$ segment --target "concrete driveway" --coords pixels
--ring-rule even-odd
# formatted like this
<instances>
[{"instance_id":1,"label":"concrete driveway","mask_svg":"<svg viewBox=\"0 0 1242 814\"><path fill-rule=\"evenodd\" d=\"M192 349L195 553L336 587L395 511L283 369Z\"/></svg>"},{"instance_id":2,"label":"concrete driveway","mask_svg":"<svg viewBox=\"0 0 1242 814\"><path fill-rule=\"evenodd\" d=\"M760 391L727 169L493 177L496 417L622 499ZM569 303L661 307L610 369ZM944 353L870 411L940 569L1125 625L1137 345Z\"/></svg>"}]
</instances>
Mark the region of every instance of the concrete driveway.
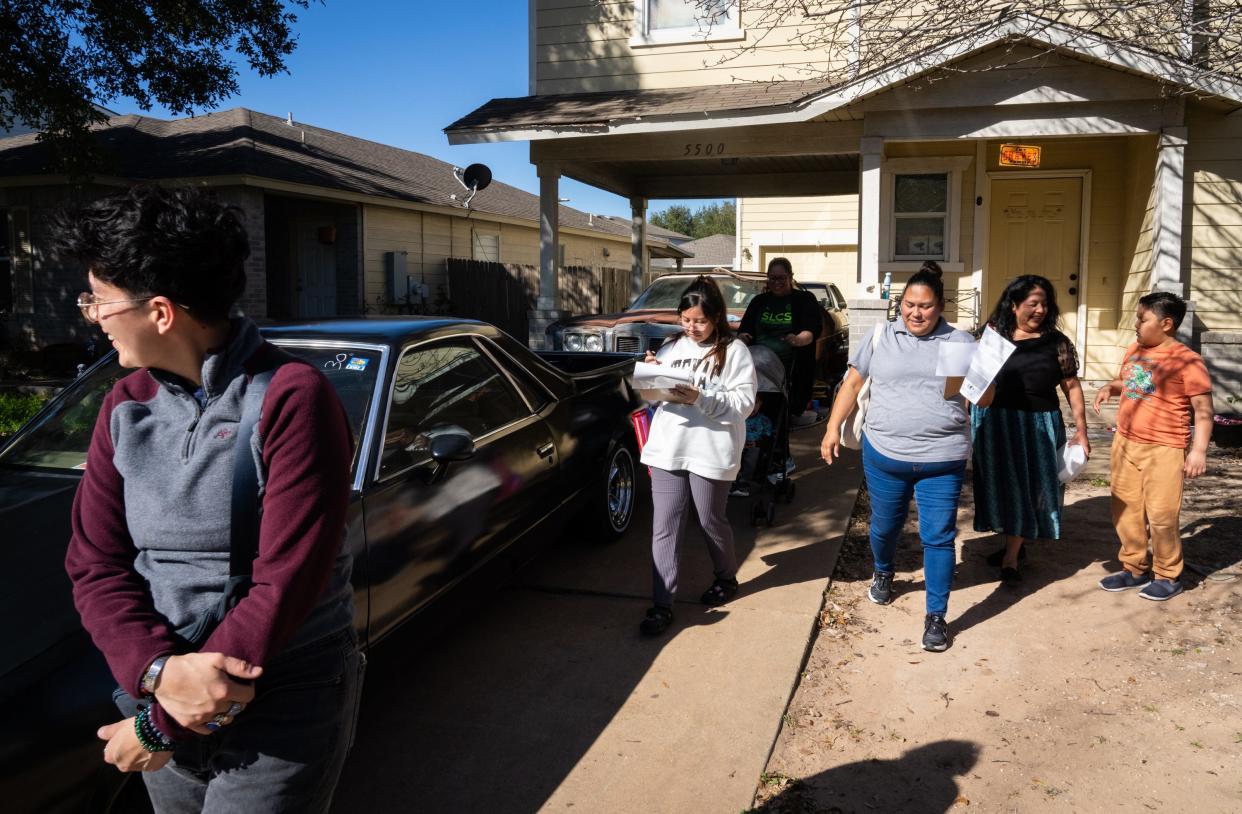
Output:
<instances>
[{"instance_id":1,"label":"concrete driveway","mask_svg":"<svg viewBox=\"0 0 1242 814\"><path fill-rule=\"evenodd\" d=\"M822 426L794 431L797 493L792 504L779 506L774 527L751 529L751 499L734 499L730 507L741 565L741 595L722 609L707 609L696 598L711 581L709 560L696 530L683 548L683 587L674 627L659 640L641 637L636 627L650 602L649 513L641 514L626 537L607 547L567 535L498 585L470 589L453 602L469 611L439 622L443 630L406 647L402 641L384 642L372 660L356 743L333 808L342 814L390 812L737 812L749 807L798 676L862 477L856 455L827 470L817 459Z\"/></svg>"}]
</instances>

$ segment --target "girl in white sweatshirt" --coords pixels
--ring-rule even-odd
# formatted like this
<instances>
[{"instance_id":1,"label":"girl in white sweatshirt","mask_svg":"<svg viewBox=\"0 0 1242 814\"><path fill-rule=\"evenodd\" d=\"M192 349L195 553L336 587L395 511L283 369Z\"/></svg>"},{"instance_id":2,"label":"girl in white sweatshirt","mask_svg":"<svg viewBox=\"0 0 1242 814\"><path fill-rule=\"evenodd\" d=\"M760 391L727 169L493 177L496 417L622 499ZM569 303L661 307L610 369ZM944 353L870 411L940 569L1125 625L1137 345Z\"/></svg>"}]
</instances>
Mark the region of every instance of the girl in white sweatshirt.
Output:
<instances>
[{"instance_id":1,"label":"girl in white sweatshirt","mask_svg":"<svg viewBox=\"0 0 1242 814\"><path fill-rule=\"evenodd\" d=\"M644 634L657 635L667 630L673 619L672 605L677 591L678 551L690 502L695 505L714 566L715 580L701 598L704 605L721 605L737 594L737 563L732 532L725 515L728 492L738 471L745 442L745 421L755 401L757 381L748 346L734 339L723 298L715 282L702 275L683 292L678 308L683 333L669 340L654 354L648 352L646 361L690 370L692 383L677 386L655 414L640 461L650 467L653 497L653 605L639 627Z\"/></svg>"}]
</instances>

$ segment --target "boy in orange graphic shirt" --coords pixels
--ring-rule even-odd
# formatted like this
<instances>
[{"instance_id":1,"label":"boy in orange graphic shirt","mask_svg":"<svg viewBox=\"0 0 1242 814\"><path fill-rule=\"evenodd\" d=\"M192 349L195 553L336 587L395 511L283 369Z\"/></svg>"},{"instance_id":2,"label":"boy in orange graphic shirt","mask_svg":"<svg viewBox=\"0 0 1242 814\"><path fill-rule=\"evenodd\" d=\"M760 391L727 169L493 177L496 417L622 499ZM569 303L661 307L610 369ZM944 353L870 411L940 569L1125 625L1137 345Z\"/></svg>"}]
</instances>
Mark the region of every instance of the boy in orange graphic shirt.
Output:
<instances>
[{"instance_id":1,"label":"boy in orange graphic shirt","mask_svg":"<svg viewBox=\"0 0 1242 814\"><path fill-rule=\"evenodd\" d=\"M1110 592L1142 586L1141 597L1161 602L1181 593L1182 551L1180 536L1180 510L1184 478L1196 478L1206 471L1206 455L1213 423L1211 380L1201 357L1173 338L1187 311L1183 299L1169 292L1154 292L1139 299L1135 322L1136 342L1127 349L1119 377L1099 390L1094 402L1095 413L1114 395L1121 395L1111 459L1112 517L1121 545L1119 558L1125 569L1100 580L1100 587ZM1191 443L1190 412L1194 412L1194 435Z\"/></svg>"}]
</instances>

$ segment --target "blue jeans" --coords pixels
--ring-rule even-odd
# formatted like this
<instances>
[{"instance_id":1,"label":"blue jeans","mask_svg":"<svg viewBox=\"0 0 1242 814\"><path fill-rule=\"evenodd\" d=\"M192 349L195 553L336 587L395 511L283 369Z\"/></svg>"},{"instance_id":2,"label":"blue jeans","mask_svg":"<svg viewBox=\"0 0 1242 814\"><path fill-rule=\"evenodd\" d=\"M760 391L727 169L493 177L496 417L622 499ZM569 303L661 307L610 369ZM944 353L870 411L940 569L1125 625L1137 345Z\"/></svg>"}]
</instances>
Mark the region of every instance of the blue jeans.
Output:
<instances>
[{"instance_id":1,"label":"blue jeans","mask_svg":"<svg viewBox=\"0 0 1242 814\"><path fill-rule=\"evenodd\" d=\"M327 813L334 789L353 740L365 662L352 630L346 630L276 657L257 682L255 700L229 725L209 736L197 737L178 745L168 766L143 776L156 814L273 814Z\"/></svg>"},{"instance_id":2,"label":"blue jeans","mask_svg":"<svg viewBox=\"0 0 1242 814\"><path fill-rule=\"evenodd\" d=\"M923 547L927 613L946 614L956 558L955 543L957 527L957 510L967 461L959 460L926 463L902 461L883 456L863 437L863 466L871 504L870 540L876 570L892 574L896 546L907 517L911 496L915 499L919 512L919 532Z\"/></svg>"}]
</instances>

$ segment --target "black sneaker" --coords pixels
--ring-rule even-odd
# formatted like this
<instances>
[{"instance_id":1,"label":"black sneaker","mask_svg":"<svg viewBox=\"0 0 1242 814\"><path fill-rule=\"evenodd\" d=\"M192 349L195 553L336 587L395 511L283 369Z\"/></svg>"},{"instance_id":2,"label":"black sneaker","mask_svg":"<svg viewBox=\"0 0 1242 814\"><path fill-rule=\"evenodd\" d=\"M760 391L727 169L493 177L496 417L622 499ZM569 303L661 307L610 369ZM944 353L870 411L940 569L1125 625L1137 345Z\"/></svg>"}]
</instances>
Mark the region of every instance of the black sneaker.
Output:
<instances>
[{"instance_id":1,"label":"black sneaker","mask_svg":"<svg viewBox=\"0 0 1242 814\"><path fill-rule=\"evenodd\" d=\"M873 575L873 580L868 592L868 598L874 603L880 605L886 605L891 601L892 593L892 584L894 573L875 571Z\"/></svg>"},{"instance_id":2,"label":"black sneaker","mask_svg":"<svg viewBox=\"0 0 1242 814\"><path fill-rule=\"evenodd\" d=\"M1137 577L1125 570L1105 577L1099 581L1099 587L1106 591L1117 592L1146 585L1152 580L1149 572Z\"/></svg>"},{"instance_id":3,"label":"black sneaker","mask_svg":"<svg viewBox=\"0 0 1242 814\"><path fill-rule=\"evenodd\" d=\"M927 614L925 618L925 630L922 641L923 649L935 652L941 652L948 649L950 641L947 629L947 623L944 617L938 614Z\"/></svg>"},{"instance_id":4,"label":"black sneaker","mask_svg":"<svg viewBox=\"0 0 1242 814\"><path fill-rule=\"evenodd\" d=\"M1155 579L1142 588L1139 594L1142 598L1155 601L1165 601L1181 593L1183 589L1180 581L1173 580Z\"/></svg>"},{"instance_id":5,"label":"black sneaker","mask_svg":"<svg viewBox=\"0 0 1242 814\"><path fill-rule=\"evenodd\" d=\"M644 635L653 636L660 635L672 624L673 616L672 608L656 605L646 611L645 617L640 624L640 630Z\"/></svg>"},{"instance_id":6,"label":"black sneaker","mask_svg":"<svg viewBox=\"0 0 1242 814\"><path fill-rule=\"evenodd\" d=\"M739 589L739 582L735 579L729 579L717 578L713 583L701 596L701 603L710 606L718 606L727 602L737 594Z\"/></svg>"}]
</instances>

